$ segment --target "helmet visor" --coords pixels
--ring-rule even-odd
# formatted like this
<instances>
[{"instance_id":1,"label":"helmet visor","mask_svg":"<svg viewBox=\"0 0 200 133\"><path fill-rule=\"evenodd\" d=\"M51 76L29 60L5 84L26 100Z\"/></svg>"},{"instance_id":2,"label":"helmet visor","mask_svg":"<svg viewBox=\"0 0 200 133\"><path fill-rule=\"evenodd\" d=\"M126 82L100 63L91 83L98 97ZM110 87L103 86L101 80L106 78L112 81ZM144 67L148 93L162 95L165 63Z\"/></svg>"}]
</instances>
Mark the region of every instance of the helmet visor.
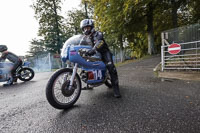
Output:
<instances>
[{"instance_id":1,"label":"helmet visor","mask_svg":"<svg viewBox=\"0 0 200 133\"><path fill-rule=\"evenodd\" d=\"M93 29L89 26L87 26L83 28L83 30L85 34L85 35L89 35L91 33L91 29Z\"/></svg>"}]
</instances>

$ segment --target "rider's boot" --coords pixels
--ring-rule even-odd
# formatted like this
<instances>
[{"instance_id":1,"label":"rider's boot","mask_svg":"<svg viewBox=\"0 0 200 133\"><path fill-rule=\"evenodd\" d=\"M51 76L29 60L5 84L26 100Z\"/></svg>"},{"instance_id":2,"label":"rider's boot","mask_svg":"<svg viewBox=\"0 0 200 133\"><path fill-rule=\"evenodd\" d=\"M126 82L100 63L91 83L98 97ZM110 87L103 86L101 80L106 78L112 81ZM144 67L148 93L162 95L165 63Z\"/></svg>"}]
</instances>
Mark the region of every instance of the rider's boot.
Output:
<instances>
[{"instance_id":1,"label":"rider's boot","mask_svg":"<svg viewBox=\"0 0 200 133\"><path fill-rule=\"evenodd\" d=\"M119 84L117 72L115 67L113 64L113 67L112 65L110 69L109 67L110 71L111 80L112 84L114 93L114 97L119 98L121 98L121 96L119 88Z\"/></svg>"},{"instance_id":2,"label":"rider's boot","mask_svg":"<svg viewBox=\"0 0 200 133\"><path fill-rule=\"evenodd\" d=\"M13 77L10 77L10 78L7 83L3 84L3 86L9 86L13 84Z\"/></svg>"},{"instance_id":3,"label":"rider's boot","mask_svg":"<svg viewBox=\"0 0 200 133\"><path fill-rule=\"evenodd\" d=\"M17 76L15 72L13 75L13 82L17 82Z\"/></svg>"},{"instance_id":4,"label":"rider's boot","mask_svg":"<svg viewBox=\"0 0 200 133\"><path fill-rule=\"evenodd\" d=\"M106 65L107 68L109 72L111 80L112 86L114 93L114 97L118 98L122 97L121 96L119 89L119 83L117 71L115 66L112 60L111 56L112 55L108 53L107 55L109 55L105 58L107 58Z\"/></svg>"},{"instance_id":5,"label":"rider's boot","mask_svg":"<svg viewBox=\"0 0 200 133\"><path fill-rule=\"evenodd\" d=\"M17 82L17 77L14 77L13 80L13 82Z\"/></svg>"},{"instance_id":6,"label":"rider's boot","mask_svg":"<svg viewBox=\"0 0 200 133\"><path fill-rule=\"evenodd\" d=\"M119 90L119 86L117 85L116 84L113 88L114 93L114 97L119 98L121 98L121 95Z\"/></svg>"}]
</instances>

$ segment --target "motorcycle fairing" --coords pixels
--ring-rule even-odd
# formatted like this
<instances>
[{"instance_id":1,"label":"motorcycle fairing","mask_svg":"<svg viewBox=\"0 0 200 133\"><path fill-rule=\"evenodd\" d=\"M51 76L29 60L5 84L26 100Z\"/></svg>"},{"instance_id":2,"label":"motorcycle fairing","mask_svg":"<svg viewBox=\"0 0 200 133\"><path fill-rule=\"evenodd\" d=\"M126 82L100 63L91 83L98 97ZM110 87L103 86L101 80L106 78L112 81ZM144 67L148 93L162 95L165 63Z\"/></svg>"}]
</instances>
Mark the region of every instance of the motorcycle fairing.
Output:
<instances>
[{"instance_id":1,"label":"motorcycle fairing","mask_svg":"<svg viewBox=\"0 0 200 133\"><path fill-rule=\"evenodd\" d=\"M70 47L69 53L71 53L67 55L69 55L69 61L72 62L80 64L79 65L84 67L85 68L95 69L93 68L97 69L106 69L106 65L101 61L96 61L92 62L88 61L80 56L78 53L78 50L82 48L86 48L91 49L91 46L86 46L80 45L78 46Z\"/></svg>"},{"instance_id":2,"label":"motorcycle fairing","mask_svg":"<svg viewBox=\"0 0 200 133\"><path fill-rule=\"evenodd\" d=\"M107 76L105 76L106 72L106 69L92 69L82 68L82 70L86 71L88 75L88 79L86 83L89 84L101 83L102 82L106 79L103 79Z\"/></svg>"},{"instance_id":3,"label":"motorcycle fairing","mask_svg":"<svg viewBox=\"0 0 200 133\"><path fill-rule=\"evenodd\" d=\"M65 61L69 60L69 49L74 46L81 45L89 45L90 41L89 43L89 39L88 41L86 37L85 39L83 35L76 35L70 38L65 42L61 51L61 58L63 62L67 62Z\"/></svg>"},{"instance_id":4,"label":"motorcycle fairing","mask_svg":"<svg viewBox=\"0 0 200 133\"><path fill-rule=\"evenodd\" d=\"M91 45L88 45L92 42L90 42L82 35L76 35L67 40L63 46L61 54L61 58L63 62L67 62L65 61L69 60L69 62L77 63L79 67L80 67L87 72L88 76L88 80L86 82L87 84L91 84L102 83L105 79L106 75L106 65L101 61L91 61L87 60L81 56L78 52L79 52L79 49L90 49L92 48Z\"/></svg>"}]
</instances>

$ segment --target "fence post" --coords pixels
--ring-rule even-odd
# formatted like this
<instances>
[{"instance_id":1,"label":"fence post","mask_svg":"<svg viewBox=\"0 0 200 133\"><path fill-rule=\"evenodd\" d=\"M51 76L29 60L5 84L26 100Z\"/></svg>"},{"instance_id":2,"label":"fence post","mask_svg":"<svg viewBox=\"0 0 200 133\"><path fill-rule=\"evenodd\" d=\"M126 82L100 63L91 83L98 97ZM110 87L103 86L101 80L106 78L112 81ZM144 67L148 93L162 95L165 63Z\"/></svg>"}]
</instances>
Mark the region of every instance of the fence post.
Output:
<instances>
[{"instance_id":1,"label":"fence post","mask_svg":"<svg viewBox=\"0 0 200 133\"><path fill-rule=\"evenodd\" d=\"M164 33L162 31L161 36L162 45L161 48L161 59L162 69L161 69L163 72L164 68Z\"/></svg>"},{"instance_id":2,"label":"fence post","mask_svg":"<svg viewBox=\"0 0 200 133\"><path fill-rule=\"evenodd\" d=\"M49 60L50 72L52 70L52 66L51 59L51 54L49 52L48 57L49 55Z\"/></svg>"},{"instance_id":3,"label":"fence post","mask_svg":"<svg viewBox=\"0 0 200 133\"><path fill-rule=\"evenodd\" d=\"M198 68L198 42L196 42L196 68Z\"/></svg>"}]
</instances>

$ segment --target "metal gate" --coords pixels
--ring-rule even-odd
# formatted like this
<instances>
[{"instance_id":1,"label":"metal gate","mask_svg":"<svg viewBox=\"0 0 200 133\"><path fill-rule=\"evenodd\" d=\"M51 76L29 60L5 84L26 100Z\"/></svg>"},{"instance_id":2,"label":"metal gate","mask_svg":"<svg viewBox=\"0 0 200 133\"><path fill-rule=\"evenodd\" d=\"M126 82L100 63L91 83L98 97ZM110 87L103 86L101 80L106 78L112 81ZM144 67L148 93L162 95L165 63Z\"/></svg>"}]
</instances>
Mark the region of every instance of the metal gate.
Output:
<instances>
[{"instance_id":1,"label":"metal gate","mask_svg":"<svg viewBox=\"0 0 200 133\"><path fill-rule=\"evenodd\" d=\"M199 70L200 68L200 24L195 24L193 25L187 26L169 30L161 33L162 41L161 51L162 71L169 69L173 69L190 70L188 69L195 70ZM171 50L170 47L175 44L174 43L178 44L180 46L178 49L179 51L174 53L169 51ZM177 48L173 48L172 48L172 50L174 49L176 52Z\"/></svg>"}]
</instances>

